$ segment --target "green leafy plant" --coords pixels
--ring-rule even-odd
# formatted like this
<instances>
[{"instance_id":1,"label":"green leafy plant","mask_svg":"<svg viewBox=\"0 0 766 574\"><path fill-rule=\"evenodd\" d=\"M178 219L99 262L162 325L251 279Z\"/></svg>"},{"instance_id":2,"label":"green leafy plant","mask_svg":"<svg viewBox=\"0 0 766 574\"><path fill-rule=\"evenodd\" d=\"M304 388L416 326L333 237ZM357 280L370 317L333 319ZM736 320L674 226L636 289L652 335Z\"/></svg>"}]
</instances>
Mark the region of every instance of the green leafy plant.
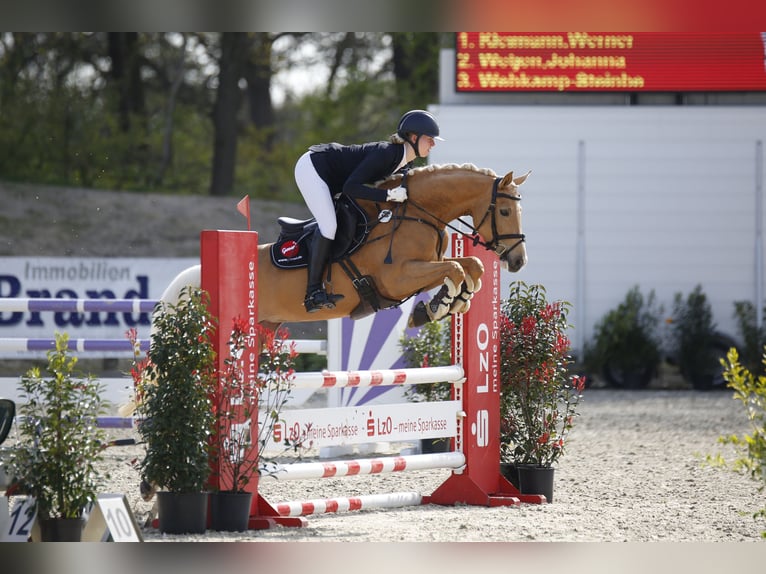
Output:
<instances>
[{"instance_id":1,"label":"green leafy plant","mask_svg":"<svg viewBox=\"0 0 766 574\"><path fill-rule=\"evenodd\" d=\"M137 412L141 421L137 429L146 445L146 453L140 464L142 478L146 483L178 493L202 492L207 484L210 471L210 441L215 422L212 399L217 381L216 356L211 340L217 324L207 309L208 295L202 289L187 287L182 290L177 304L161 303L154 309L150 348L146 360L134 365L134 376L137 380Z\"/></svg>"},{"instance_id":2,"label":"green leafy plant","mask_svg":"<svg viewBox=\"0 0 766 574\"><path fill-rule=\"evenodd\" d=\"M435 321L424 324L413 337L403 333L399 341L399 345L403 353L403 362L410 368L445 366L452 364L451 353L451 321ZM447 382L432 384L418 384L410 385L405 391L405 397L414 402L449 400L451 396L451 384Z\"/></svg>"},{"instance_id":3,"label":"green leafy plant","mask_svg":"<svg viewBox=\"0 0 766 574\"><path fill-rule=\"evenodd\" d=\"M571 305L564 301L548 302L545 288L541 285L528 285L521 281L511 283L509 298L501 303L500 327L501 440L501 461L518 465L552 466L564 453L567 439L574 424L585 383L585 378L569 373L568 367L572 361L569 355L570 341L565 331L569 328L567 317Z\"/></svg>"},{"instance_id":4,"label":"green leafy plant","mask_svg":"<svg viewBox=\"0 0 766 574\"><path fill-rule=\"evenodd\" d=\"M669 363L678 365L681 375L697 390L708 390L714 388L725 388L725 382L722 375L721 360L725 358L728 350L737 346L735 341L725 334L717 331L713 318L712 308L700 285L698 285L685 299L680 292L675 294L672 315L667 321L670 335L668 343L670 352Z\"/></svg>"},{"instance_id":5,"label":"green leafy plant","mask_svg":"<svg viewBox=\"0 0 766 574\"><path fill-rule=\"evenodd\" d=\"M733 389L733 399L740 401L745 410L751 433L739 435L734 434L719 437L719 443L733 445L741 454L729 464L733 470L746 472L753 479L761 483L758 491L763 491L766 486L766 375L756 376L739 362L739 356L736 349L732 348L727 355L726 361L720 360L724 370L723 375L729 388ZM753 514L754 518L766 519L766 505ZM720 456L707 459L726 465L726 461ZM766 365L766 352L762 358ZM766 539L766 529L761 534Z\"/></svg>"},{"instance_id":6,"label":"green leafy plant","mask_svg":"<svg viewBox=\"0 0 766 574\"><path fill-rule=\"evenodd\" d=\"M619 305L605 314L595 326L593 340L585 346L584 361L589 371L595 373L600 372L611 385L626 388L646 387L656 373L661 361L661 347L659 326L663 312L662 305L657 304L653 289L645 298L638 286L634 286Z\"/></svg>"},{"instance_id":7,"label":"green leafy plant","mask_svg":"<svg viewBox=\"0 0 766 574\"><path fill-rule=\"evenodd\" d=\"M22 376L19 387L21 399L20 407L19 444L10 453L9 472L18 484L17 491L34 497L38 518L80 518L86 506L95 501L106 477L99 474L96 466L102 459L103 446L106 442L105 431L97 426L97 418L108 410L109 402L102 398L104 390L99 381L90 375L83 377L76 371L77 359L68 353L68 335L56 333L55 348L47 352L47 378L41 375L39 368L33 367Z\"/></svg>"},{"instance_id":8,"label":"green leafy plant","mask_svg":"<svg viewBox=\"0 0 766 574\"><path fill-rule=\"evenodd\" d=\"M243 492L254 475L260 472L259 467L265 446L272 438L275 426L280 420L280 414L291 394L291 383L295 374L293 362L297 355L294 342L288 346L284 344L288 334L283 328L276 332L256 324L256 338L263 347L259 362L259 376L252 378L246 377L242 365L242 357L248 348L248 330L245 320L237 318L234 322L229 341L229 355L224 361L225 366L216 395L216 416L214 446L212 454L213 468L217 469L219 488L223 491ZM251 428L252 415L260 410L257 432Z\"/></svg>"},{"instance_id":9,"label":"green leafy plant","mask_svg":"<svg viewBox=\"0 0 766 574\"><path fill-rule=\"evenodd\" d=\"M734 317L742 340L741 355L740 360L747 370L756 374L766 374L766 367L761 360L766 342L766 324L757 326L756 309L753 303L749 301L734 301Z\"/></svg>"}]
</instances>

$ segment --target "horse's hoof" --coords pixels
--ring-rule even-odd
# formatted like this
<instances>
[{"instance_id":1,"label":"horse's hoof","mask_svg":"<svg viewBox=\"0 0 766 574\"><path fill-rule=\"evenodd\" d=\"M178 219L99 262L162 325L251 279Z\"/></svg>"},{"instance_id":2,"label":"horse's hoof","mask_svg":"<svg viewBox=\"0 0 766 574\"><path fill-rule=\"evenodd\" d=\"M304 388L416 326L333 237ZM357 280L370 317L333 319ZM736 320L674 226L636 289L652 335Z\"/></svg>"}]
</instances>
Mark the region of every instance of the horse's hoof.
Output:
<instances>
[{"instance_id":1,"label":"horse's hoof","mask_svg":"<svg viewBox=\"0 0 766 574\"><path fill-rule=\"evenodd\" d=\"M459 297L452 306L449 312L450 315L458 314L462 314L466 313L470 309L471 303L470 298L466 299Z\"/></svg>"},{"instance_id":2,"label":"horse's hoof","mask_svg":"<svg viewBox=\"0 0 766 574\"><path fill-rule=\"evenodd\" d=\"M408 328L420 327L430 321L432 321L426 309L426 307L423 301L419 301L415 306L408 320Z\"/></svg>"}]
</instances>

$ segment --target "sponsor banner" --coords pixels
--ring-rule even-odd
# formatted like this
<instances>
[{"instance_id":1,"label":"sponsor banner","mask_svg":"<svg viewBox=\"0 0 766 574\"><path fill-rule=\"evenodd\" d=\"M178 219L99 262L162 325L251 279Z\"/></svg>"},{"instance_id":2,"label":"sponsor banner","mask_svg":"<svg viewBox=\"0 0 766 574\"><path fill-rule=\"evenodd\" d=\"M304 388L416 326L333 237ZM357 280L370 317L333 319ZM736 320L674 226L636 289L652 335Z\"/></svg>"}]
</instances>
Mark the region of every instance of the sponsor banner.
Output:
<instances>
[{"instance_id":1,"label":"sponsor banner","mask_svg":"<svg viewBox=\"0 0 766 574\"><path fill-rule=\"evenodd\" d=\"M351 407L292 410L283 411L280 416L281 420L275 425L274 434L264 448L271 451L284 449L284 441L301 441L304 446L314 448L338 445L349 445L373 442L404 442L427 438L451 437L455 435L457 426L457 416L462 407L458 401L418 403L380 404Z\"/></svg>"},{"instance_id":2,"label":"sponsor banner","mask_svg":"<svg viewBox=\"0 0 766 574\"><path fill-rule=\"evenodd\" d=\"M137 299L158 300L171 281L182 271L200 262L195 258L82 258L60 257L0 257L0 298ZM139 331L139 338L148 338L151 318L150 313L126 312L13 311L0 313L0 337L27 338L50 338L57 332L66 332L71 338L124 338L127 329L134 327Z\"/></svg>"}]
</instances>

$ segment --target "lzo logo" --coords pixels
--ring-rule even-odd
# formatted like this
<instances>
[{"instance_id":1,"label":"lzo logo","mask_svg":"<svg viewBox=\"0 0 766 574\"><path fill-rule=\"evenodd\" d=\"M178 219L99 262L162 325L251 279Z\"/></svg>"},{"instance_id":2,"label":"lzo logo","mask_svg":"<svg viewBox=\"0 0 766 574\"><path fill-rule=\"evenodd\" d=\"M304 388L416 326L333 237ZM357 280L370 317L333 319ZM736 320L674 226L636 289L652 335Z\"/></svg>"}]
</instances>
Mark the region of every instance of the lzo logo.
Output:
<instances>
[{"instance_id":1,"label":"lzo logo","mask_svg":"<svg viewBox=\"0 0 766 574\"><path fill-rule=\"evenodd\" d=\"M288 258L294 257L298 255L299 247L298 242L291 240L284 243L281 247L281 251L282 255Z\"/></svg>"}]
</instances>

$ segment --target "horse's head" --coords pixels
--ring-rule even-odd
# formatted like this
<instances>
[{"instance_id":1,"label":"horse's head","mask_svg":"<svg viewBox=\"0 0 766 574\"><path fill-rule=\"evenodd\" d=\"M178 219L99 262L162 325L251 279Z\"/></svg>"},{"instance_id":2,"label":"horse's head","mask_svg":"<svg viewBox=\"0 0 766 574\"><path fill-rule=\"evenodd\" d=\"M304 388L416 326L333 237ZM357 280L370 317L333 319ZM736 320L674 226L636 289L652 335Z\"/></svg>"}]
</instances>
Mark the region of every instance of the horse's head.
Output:
<instances>
[{"instance_id":1,"label":"horse's head","mask_svg":"<svg viewBox=\"0 0 766 574\"><path fill-rule=\"evenodd\" d=\"M512 171L503 177L497 177L494 171L478 168L472 164L447 164L443 165L431 165L411 170L407 175L406 183L409 193L409 203L413 208L431 216L443 227L449 225L449 221L455 219L472 228L474 240L497 253L504 266L511 272L517 272L526 264L527 258L521 224L521 197L517 189L526 179L530 172L514 179ZM405 178L400 173L376 184L378 188L389 189L398 185L405 185ZM459 218L464 215L472 215L473 226Z\"/></svg>"},{"instance_id":2,"label":"horse's head","mask_svg":"<svg viewBox=\"0 0 766 574\"><path fill-rule=\"evenodd\" d=\"M517 272L527 263L527 257L521 220L522 208L518 188L526 179L531 171L519 177L513 178L513 172L509 172L502 178L496 178L492 183L491 199L484 214L473 213L474 222L479 222L476 229L483 238L486 247L496 252L504 266L511 272Z\"/></svg>"}]
</instances>

